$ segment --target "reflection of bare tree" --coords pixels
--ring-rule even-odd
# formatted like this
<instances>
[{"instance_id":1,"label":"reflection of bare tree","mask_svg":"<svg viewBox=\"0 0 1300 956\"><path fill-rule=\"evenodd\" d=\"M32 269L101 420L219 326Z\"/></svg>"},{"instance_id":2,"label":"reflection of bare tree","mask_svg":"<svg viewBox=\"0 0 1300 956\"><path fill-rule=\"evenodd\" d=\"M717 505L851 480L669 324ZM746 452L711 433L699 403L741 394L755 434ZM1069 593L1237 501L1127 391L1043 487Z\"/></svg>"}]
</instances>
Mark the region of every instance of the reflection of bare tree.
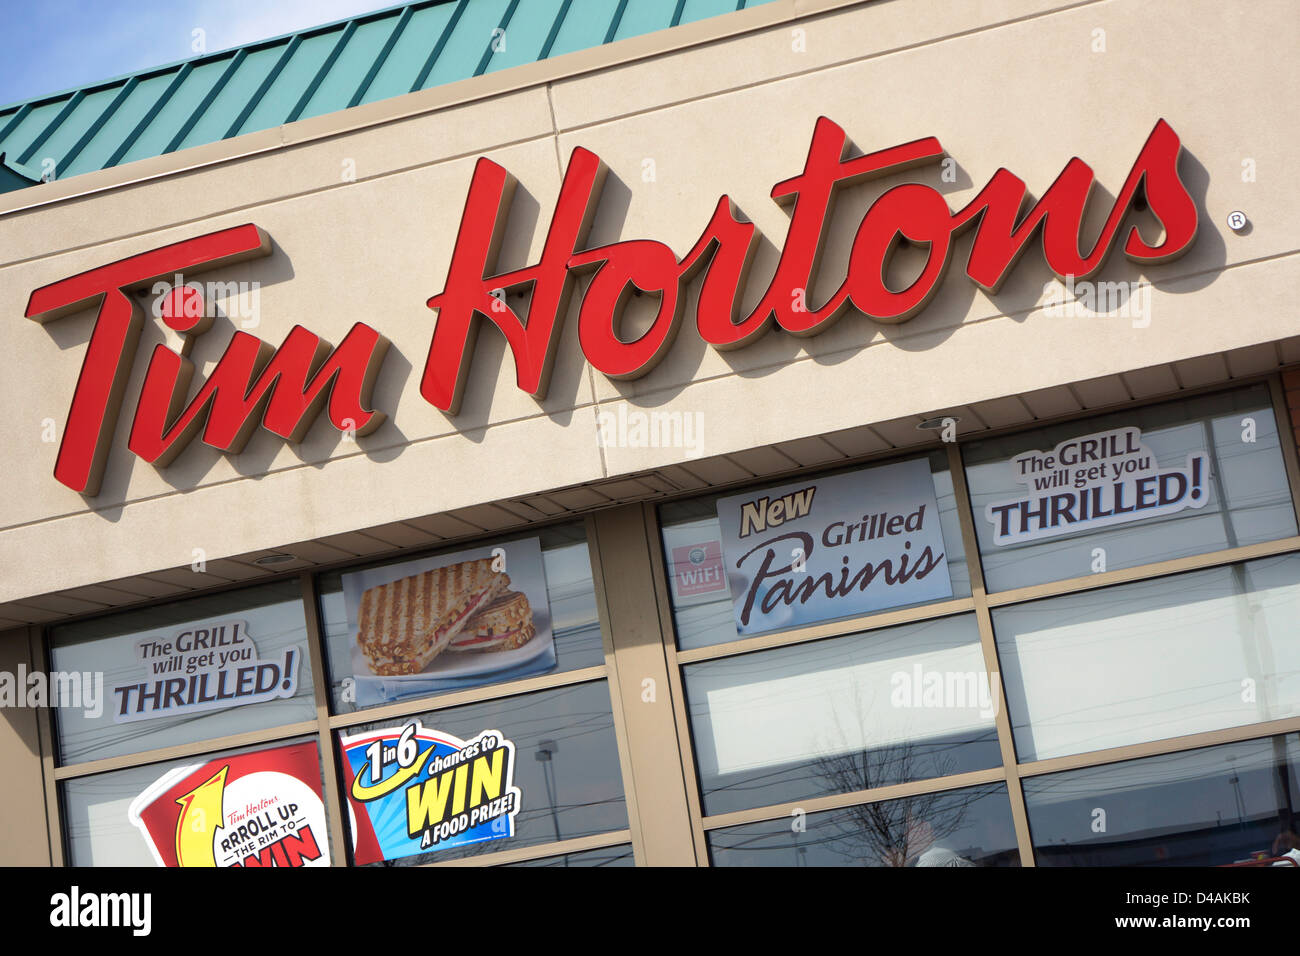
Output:
<instances>
[{"instance_id":1,"label":"reflection of bare tree","mask_svg":"<svg viewBox=\"0 0 1300 956\"><path fill-rule=\"evenodd\" d=\"M933 846L938 846L963 826L971 804L984 794L976 789L925 794L849 807L834 812L828 821L839 834L830 845L836 851L863 865L902 866ZM917 778L913 770L917 761L915 744L909 743L821 758L815 761L815 773L830 788L840 792L859 790ZM936 762L937 777L947 772L938 768L948 762L941 759Z\"/></svg>"},{"instance_id":2,"label":"reflection of bare tree","mask_svg":"<svg viewBox=\"0 0 1300 956\"><path fill-rule=\"evenodd\" d=\"M835 851L864 866L903 866L931 847L939 846L962 827L971 804L984 794L980 788L926 794L848 807L834 812L827 820L840 834L829 843ZM849 738L836 716L836 730L842 746L822 748L828 754L813 760L814 773L828 790L840 793L871 789L902 782L946 776L955 771L952 755L923 753L915 740L837 753ZM854 690L855 710L859 715L872 713L872 708L862 708L858 688ZM859 719L867 742L871 736L865 719ZM905 735L878 733L878 740Z\"/></svg>"}]
</instances>

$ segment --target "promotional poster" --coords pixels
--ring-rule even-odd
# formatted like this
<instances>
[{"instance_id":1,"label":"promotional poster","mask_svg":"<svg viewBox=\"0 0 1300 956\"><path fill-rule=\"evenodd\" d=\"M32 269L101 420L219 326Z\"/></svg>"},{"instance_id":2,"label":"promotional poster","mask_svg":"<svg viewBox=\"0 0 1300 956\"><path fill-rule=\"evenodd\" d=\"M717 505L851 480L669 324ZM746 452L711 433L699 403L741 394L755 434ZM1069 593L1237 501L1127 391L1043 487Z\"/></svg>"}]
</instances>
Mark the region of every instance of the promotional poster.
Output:
<instances>
[{"instance_id":1,"label":"promotional poster","mask_svg":"<svg viewBox=\"0 0 1300 956\"><path fill-rule=\"evenodd\" d=\"M985 510L985 518L994 525L993 543L1001 546L1056 537L1203 507L1209 499L1210 457L1204 451L1188 454L1185 466L1161 469L1137 427L1125 427L1062 441L1049 452L1031 451L1012 458L1010 464L1016 480L1030 490L1022 497L989 504Z\"/></svg>"},{"instance_id":2,"label":"promotional poster","mask_svg":"<svg viewBox=\"0 0 1300 956\"><path fill-rule=\"evenodd\" d=\"M952 596L934 488L927 460L916 459L719 499L717 508L737 630L741 635L794 627L920 602Z\"/></svg>"},{"instance_id":3,"label":"promotional poster","mask_svg":"<svg viewBox=\"0 0 1300 956\"><path fill-rule=\"evenodd\" d=\"M354 635L352 649L357 706L366 706L407 697L543 673L555 667L556 658L546 580L539 541L536 537L347 574L342 579L349 631Z\"/></svg>"},{"instance_id":4,"label":"promotional poster","mask_svg":"<svg viewBox=\"0 0 1300 956\"><path fill-rule=\"evenodd\" d=\"M201 712L295 696L299 667L303 654L301 647L288 647L279 658L262 660L243 620L220 620L179 631L169 639L143 639L135 642L135 652L144 681L114 686L114 722L119 723Z\"/></svg>"},{"instance_id":5,"label":"promotional poster","mask_svg":"<svg viewBox=\"0 0 1300 956\"><path fill-rule=\"evenodd\" d=\"M159 867L292 867L329 865L329 850L317 744L309 742L215 759L202 764L172 768L134 800L128 810L130 821L139 829Z\"/></svg>"},{"instance_id":6,"label":"promotional poster","mask_svg":"<svg viewBox=\"0 0 1300 956\"><path fill-rule=\"evenodd\" d=\"M514 835L514 819L520 807L521 793L514 784L515 748L498 730L484 730L468 742L439 731L424 729L417 719L403 725L340 738L344 761L345 783L354 826L354 859L360 865L477 843L508 838Z\"/></svg>"}]
</instances>

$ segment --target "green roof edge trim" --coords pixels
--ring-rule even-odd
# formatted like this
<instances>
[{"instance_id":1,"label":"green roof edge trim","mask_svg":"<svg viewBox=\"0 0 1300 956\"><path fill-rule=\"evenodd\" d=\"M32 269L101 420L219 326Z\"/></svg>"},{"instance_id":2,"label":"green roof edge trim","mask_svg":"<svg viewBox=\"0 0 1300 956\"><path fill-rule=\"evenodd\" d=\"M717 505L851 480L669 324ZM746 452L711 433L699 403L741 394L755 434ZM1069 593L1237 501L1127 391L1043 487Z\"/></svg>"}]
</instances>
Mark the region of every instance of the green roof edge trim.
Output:
<instances>
[{"instance_id":1,"label":"green roof edge trim","mask_svg":"<svg viewBox=\"0 0 1300 956\"><path fill-rule=\"evenodd\" d=\"M497 43L516 23L527 59L500 59L497 70L547 59L556 48L569 53L767 3L773 0L582 0L421 0L167 64L0 107L0 193L117 165L249 133L491 72L496 57L505 55L506 43ZM489 20L494 28L480 37L477 32ZM307 42L334 35L334 42ZM440 21L438 8L450 9Z\"/></svg>"}]
</instances>

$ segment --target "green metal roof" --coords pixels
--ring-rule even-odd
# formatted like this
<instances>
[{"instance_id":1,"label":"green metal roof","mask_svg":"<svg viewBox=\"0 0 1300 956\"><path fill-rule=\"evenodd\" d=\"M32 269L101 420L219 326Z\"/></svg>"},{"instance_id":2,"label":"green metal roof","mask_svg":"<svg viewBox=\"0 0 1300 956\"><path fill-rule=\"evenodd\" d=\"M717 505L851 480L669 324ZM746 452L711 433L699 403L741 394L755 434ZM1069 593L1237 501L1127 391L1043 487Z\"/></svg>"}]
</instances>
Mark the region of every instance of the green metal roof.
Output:
<instances>
[{"instance_id":1,"label":"green metal roof","mask_svg":"<svg viewBox=\"0 0 1300 956\"><path fill-rule=\"evenodd\" d=\"M425 0L292 34L0 108L0 192L122 164L460 80L769 2L765 0Z\"/></svg>"}]
</instances>

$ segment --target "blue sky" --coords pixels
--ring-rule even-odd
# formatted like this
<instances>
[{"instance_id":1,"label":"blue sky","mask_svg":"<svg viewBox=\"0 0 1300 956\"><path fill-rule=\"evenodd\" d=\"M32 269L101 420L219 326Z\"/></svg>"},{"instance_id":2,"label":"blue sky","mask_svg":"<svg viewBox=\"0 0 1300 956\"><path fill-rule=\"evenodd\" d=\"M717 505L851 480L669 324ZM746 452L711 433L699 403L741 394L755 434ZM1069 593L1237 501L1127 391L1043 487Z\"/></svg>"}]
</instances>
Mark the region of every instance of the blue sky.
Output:
<instances>
[{"instance_id":1,"label":"blue sky","mask_svg":"<svg viewBox=\"0 0 1300 956\"><path fill-rule=\"evenodd\" d=\"M398 5L384 0L30 0L5 0L0 38L0 105L26 100L188 58ZM201 30L202 50L195 52L195 30Z\"/></svg>"}]
</instances>

